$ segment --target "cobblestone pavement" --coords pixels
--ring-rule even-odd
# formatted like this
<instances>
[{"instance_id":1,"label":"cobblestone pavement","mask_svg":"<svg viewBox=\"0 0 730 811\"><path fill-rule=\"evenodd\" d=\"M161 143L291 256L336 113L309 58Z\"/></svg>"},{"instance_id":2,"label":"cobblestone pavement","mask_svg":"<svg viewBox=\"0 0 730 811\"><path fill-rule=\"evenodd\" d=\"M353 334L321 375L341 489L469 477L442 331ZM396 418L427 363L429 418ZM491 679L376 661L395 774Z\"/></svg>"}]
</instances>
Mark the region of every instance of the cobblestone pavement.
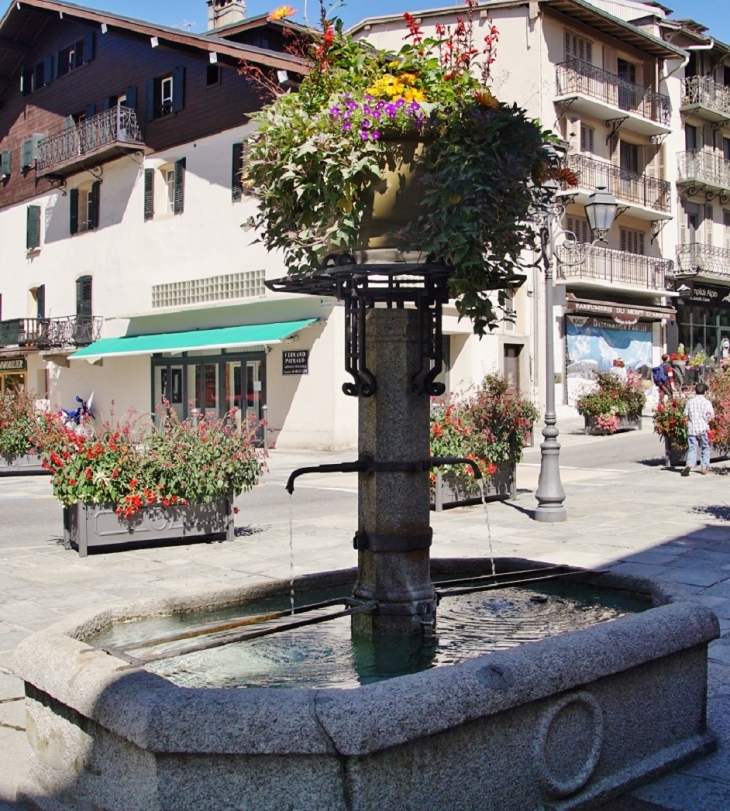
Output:
<instances>
[{"instance_id":1,"label":"cobblestone pavement","mask_svg":"<svg viewBox=\"0 0 730 811\"><path fill-rule=\"evenodd\" d=\"M723 636L711 645L709 663L710 684L709 723L720 739L719 751L633 792L636 797L679 811L719 811L730 806L730 462L715 463L709 475L685 478L661 465L659 440L647 430L609 437L583 437L576 420L562 422L562 476L570 520L563 524L537 524L532 518L539 465L539 448L528 449L518 471L518 500L489 504L489 526L481 507L461 508L432 514L435 557L488 555L490 535L495 554L656 576L675 581L717 613ZM290 471L300 466L355 458L355 452L331 453L271 451L265 483L239 498L235 541L127 549L80 558L60 544L61 509L51 495L48 479L39 476L0 480L0 811L9 811L27 754L21 682L12 675L12 653L19 641L79 608L203 587L244 585L289 576L289 503L283 485ZM320 475L299 479L293 498L294 574L350 567L356 563L351 543L356 526L356 477L352 475Z\"/></svg>"}]
</instances>

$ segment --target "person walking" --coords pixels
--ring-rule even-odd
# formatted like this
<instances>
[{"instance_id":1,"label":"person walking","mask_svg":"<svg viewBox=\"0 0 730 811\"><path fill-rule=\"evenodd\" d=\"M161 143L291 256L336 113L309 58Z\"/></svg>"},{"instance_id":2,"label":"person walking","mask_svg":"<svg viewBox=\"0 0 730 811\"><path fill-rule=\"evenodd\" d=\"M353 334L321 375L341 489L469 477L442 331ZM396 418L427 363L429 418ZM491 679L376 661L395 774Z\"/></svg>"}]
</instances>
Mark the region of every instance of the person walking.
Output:
<instances>
[{"instance_id":1,"label":"person walking","mask_svg":"<svg viewBox=\"0 0 730 811\"><path fill-rule=\"evenodd\" d=\"M709 423L716 416L712 404L705 396L708 387L700 381L695 387L696 395L687 402L684 411L687 421L687 428L689 445L686 465L681 472L681 476L689 476L691 469L696 465L698 444L701 452L700 461L701 466L700 473L706 474L709 468L710 460L709 440L708 433L710 427Z\"/></svg>"}]
</instances>

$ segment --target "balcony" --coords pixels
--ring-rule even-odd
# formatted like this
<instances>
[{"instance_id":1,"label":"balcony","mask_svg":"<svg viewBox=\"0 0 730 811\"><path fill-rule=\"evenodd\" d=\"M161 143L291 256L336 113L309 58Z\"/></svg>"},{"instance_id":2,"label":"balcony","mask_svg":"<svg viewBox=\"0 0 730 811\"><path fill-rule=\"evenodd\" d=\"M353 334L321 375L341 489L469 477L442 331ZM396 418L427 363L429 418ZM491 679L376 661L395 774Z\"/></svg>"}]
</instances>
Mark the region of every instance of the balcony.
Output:
<instances>
[{"instance_id":1,"label":"balcony","mask_svg":"<svg viewBox=\"0 0 730 811\"><path fill-rule=\"evenodd\" d=\"M716 82L712 78L695 76L682 80L682 100L680 111L685 114L693 113L703 119L714 123L730 120L730 87Z\"/></svg>"},{"instance_id":2,"label":"balcony","mask_svg":"<svg viewBox=\"0 0 730 811\"><path fill-rule=\"evenodd\" d=\"M606 187L616 198L620 205L627 205L631 216L641 219L653 221L671 218L671 184L667 181L622 169L609 163L592 158L580 153L569 153L566 159L565 167L574 172L578 179L578 187L571 187L564 183L561 193L572 196L575 202L585 205L590 194L600 186Z\"/></svg>"},{"instance_id":3,"label":"balcony","mask_svg":"<svg viewBox=\"0 0 730 811\"><path fill-rule=\"evenodd\" d=\"M730 200L730 161L725 160L724 156L711 150L701 149L678 153L678 170L677 185L689 196L704 192L709 202L718 194L719 200L723 205Z\"/></svg>"},{"instance_id":4,"label":"balcony","mask_svg":"<svg viewBox=\"0 0 730 811\"><path fill-rule=\"evenodd\" d=\"M98 166L130 152L146 151L135 109L119 106L97 114L44 139L39 142L36 169L38 176L53 176L61 178L75 173L88 166Z\"/></svg>"},{"instance_id":5,"label":"balcony","mask_svg":"<svg viewBox=\"0 0 730 811\"><path fill-rule=\"evenodd\" d=\"M630 118L630 130L647 135L656 135L670 132L670 101L668 96L657 93L645 87L625 80L614 74L578 59L572 58L556 66L557 94L555 102L571 102L570 109L601 120Z\"/></svg>"},{"instance_id":6,"label":"balcony","mask_svg":"<svg viewBox=\"0 0 730 811\"><path fill-rule=\"evenodd\" d=\"M102 318L91 316L68 316L55 318L37 318L15 319L0 321L0 348L13 347L42 350L73 349L89 345L100 338Z\"/></svg>"},{"instance_id":7,"label":"balcony","mask_svg":"<svg viewBox=\"0 0 730 811\"><path fill-rule=\"evenodd\" d=\"M676 276L682 276L697 275L718 278L730 279L730 250L706 245L701 243L680 244L677 249L677 263Z\"/></svg>"},{"instance_id":8,"label":"balcony","mask_svg":"<svg viewBox=\"0 0 730 811\"><path fill-rule=\"evenodd\" d=\"M661 295L666 294L665 278L673 267L673 261L602 247L592 247L582 244L558 246L558 259L569 264L559 264L558 280L569 283L572 288L580 287L589 288L619 288L622 292Z\"/></svg>"}]
</instances>

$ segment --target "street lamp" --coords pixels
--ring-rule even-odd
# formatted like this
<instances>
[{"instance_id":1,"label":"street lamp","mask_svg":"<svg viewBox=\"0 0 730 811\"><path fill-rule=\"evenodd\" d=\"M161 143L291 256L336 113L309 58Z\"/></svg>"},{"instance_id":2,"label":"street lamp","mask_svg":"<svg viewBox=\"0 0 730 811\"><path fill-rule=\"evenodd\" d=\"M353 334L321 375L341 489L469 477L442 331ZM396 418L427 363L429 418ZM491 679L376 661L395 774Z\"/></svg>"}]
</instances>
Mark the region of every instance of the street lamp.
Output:
<instances>
[{"instance_id":1,"label":"street lamp","mask_svg":"<svg viewBox=\"0 0 730 811\"><path fill-rule=\"evenodd\" d=\"M545 426L542 432L545 441L541 444L541 468L536 498L539 504L534 513L535 520L541 522L559 522L567 520L567 512L564 504L565 496L560 477L560 445L557 440L559 432L556 426L553 324L554 294L553 281L553 258L561 264L576 265L584 264L590 254L590 250L575 262L560 262L555 250L554 225L560 222L564 213L564 206L554 200L554 195L559 185L553 181L553 189L549 184L543 184L551 193L539 223L542 258L545 275L546 338L546 397ZM616 199L603 187L599 187L588 199L585 210L592 232L597 235L591 246L600 241L605 242L605 238L613 223L617 207Z\"/></svg>"}]
</instances>

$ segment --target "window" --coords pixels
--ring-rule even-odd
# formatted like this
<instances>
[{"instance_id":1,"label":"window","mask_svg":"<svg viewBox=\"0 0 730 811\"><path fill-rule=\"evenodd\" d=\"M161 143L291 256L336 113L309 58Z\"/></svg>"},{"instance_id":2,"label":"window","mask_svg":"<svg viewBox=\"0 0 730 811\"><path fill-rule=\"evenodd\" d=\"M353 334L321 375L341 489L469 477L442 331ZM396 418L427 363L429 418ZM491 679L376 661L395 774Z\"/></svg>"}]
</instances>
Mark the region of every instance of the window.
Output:
<instances>
[{"instance_id":1,"label":"window","mask_svg":"<svg viewBox=\"0 0 730 811\"><path fill-rule=\"evenodd\" d=\"M165 183L166 193L165 197L166 203L166 209L167 213L175 213L175 169L166 169L163 174Z\"/></svg>"},{"instance_id":2,"label":"window","mask_svg":"<svg viewBox=\"0 0 730 811\"><path fill-rule=\"evenodd\" d=\"M638 174L642 173L640 168L642 147L635 144L628 143L622 140L620 143L620 167L622 170Z\"/></svg>"},{"instance_id":3,"label":"window","mask_svg":"<svg viewBox=\"0 0 730 811\"><path fill-rule=\"evenodd\" d=\"M100 180L90 184L85 184L70 191L70 233L74 234L97 229L99 225L100 213Z\"/></svg>"},{"instance_id":4,"label":"window","mask_svg":"<svg viewBox=\"0 0 730 811\"><path fill-rule=\"evenodd\" d=\"M232 146L232 177L231 181L232 201L239 202L243 196L243 153L244 155L243 143L234 143Z\"/></svg>"},{"instance_id":5,"label":"window","mask_svg":"<svg viewBox=\"0 0 730 811\"><path fill-rule=\"evenodd\" d=\"M631 253L644 255L644 240L645 236L643 232L631 229L620 228L620 240L621 250Z\"/></svg>"},{"instance_id":6,"label":"window","mask_svg":"<svg viewBox=\"0 0 730 811\"><path fill-rule=\"evenodd\" d=\"M12 154L10 150L5 150L0 153L0 171L1 179L4 180L10 176L12 168Z\"/></svg>"},{"instance_id":7,"label":"window","mask_svg":"<svg viewBox=\"0 0 730 811\"><path fill-rule=\"evenodd\" d=\"M90 31L85 34L84 38L77 41L59 51L57 57L57 76L60 77L66 75L70 72L90 63L94 59L95 53L95 35L93 31Z\"/></svg>"},{"instance_id":8,"label":"window","mask_svg":"<svg viewBox=\"0 0 730 811\"><path fill-rule=\"evenodd\" d=\"M26 246L28 251L32 251L38 249L41 243L41 207L37 205L30 205L27 209L27 223Z\"/></svg>"},{"instance_id":9,"label":"window","mask_svg":"<svg viewBox=\"0 0 730 811\"><path fill-rule=\"evenodd\" d=\"M38 157L38 146L41 140L45 138L45 134L34 133L31 138L23 142L21 148L21 169L24 171L34 166Z\"/></svg>"},{"instance_id":10,"label":"window","mask_svg":"<svg viewBox=\"0 0 730 811\"><path fill-rule=\"evenodd\" d=\"M41 285L30 289L30 293L32 301L32 313L31 317L41 319L45 318L45 285Z\"/></svg>"},{"instance_id":11,"label":"window","mask_svg":"<svg viewBox=\"0 0 730 811\"><path fill-rule=\"evenodd\" d=\"M184 96L185 68L179 67L173 70L171 74L148 80L146 88L146 120L151 121L181 111L184 107Z\"/></svg>"},{"instance_id":12,"label":"window","mask_svg":"<svg viewBox=\"0 0 730 811\"><path fill-rule=\"evenodd\" d=\"M209 87L214 86L219 84L221 80L221 70L219 65L215 64L210 64L207 66L206 77L206 85Z\"/></svg>"},{"instance_id":13,"label":"window","mask_svg":"<svg viewBox=\"0 0 730 811\"><path fill-rule=\"evenodd\" d=\"M730 161L730 139L723 136L722 141L722 145L724 158L726 161Z\"/></svg>"},{"instance_id":14,"label":"window","mask_svg":"<svg viewBox=\"0 0 730 811\"><path fill-rule=\"evenodd\" d=\"M186 159L182 158L174 163L164 165L158 169L145 169L144 176L144 221L155 219L155 196L159 194L164 201L164 214L181 214L184 209L184 194ZM157 185L157 192L154 190Z\"/></svg>"},{"instance_id":15,"label":"window","mask_svg":"<svg viewBox=\"0 0 730 811\"><path fill-rule=\"evenodd\" d=\"M687 151L692 151L698 148L698 137L697 127L689 125L685 125L685 147Z\"/></svg>"},{"instance_id":16,"label":"window","mask_svg":"<svg viewBox=\"0 0 730 811\"><path fill-rule=\"evenodd\" d=\"M580 129L580 148L581 152L585 152L594 153L594 144L595 128L587 125L581 122Z\"/></svg>"},{"instance_id":17,"label":"window","mask_svg":"<svg viewBox=\"0 0 730 811\"><path fill-rule=\"evenodd\" d=\"M83 317L92 317L92 277L89 275L79 277L76 281L76 315Z\"/></svg>"},{"instance_id":18,"label":"window","mask_svg":"<svg viewBox=\"0 0 730 811\"><path fill-rule=\"evenodd\" d=\"M592 42L577 35L569 31L565 31L565 56L566 60L573 59L577 59L591 64L593 60L592 57Z\"/></svg>"},{"instance_id":19,"label":"window","mask_svg":"<svg viewBox=\"0 0 730 811\"><path fill-rule=\"evenodd\" d=\"M575 239L578 243L586 243L591 242L591 232L587 218L567 216L566 220L567 230L570 234L574 235Z\"/></svg>"},{"instance_id":20,"label":"window","mask_svg":"<svg viewBox=\"0 0 730 811\"><path fill-rule=\"evenodd\" d=\"M53 80L53 72L54 62L52 56L48 56L34 67L30 67L24 68L21 74L21 91L22 95L26 96L35 91L50 84Z\"/></svg>"}]
</instances>

